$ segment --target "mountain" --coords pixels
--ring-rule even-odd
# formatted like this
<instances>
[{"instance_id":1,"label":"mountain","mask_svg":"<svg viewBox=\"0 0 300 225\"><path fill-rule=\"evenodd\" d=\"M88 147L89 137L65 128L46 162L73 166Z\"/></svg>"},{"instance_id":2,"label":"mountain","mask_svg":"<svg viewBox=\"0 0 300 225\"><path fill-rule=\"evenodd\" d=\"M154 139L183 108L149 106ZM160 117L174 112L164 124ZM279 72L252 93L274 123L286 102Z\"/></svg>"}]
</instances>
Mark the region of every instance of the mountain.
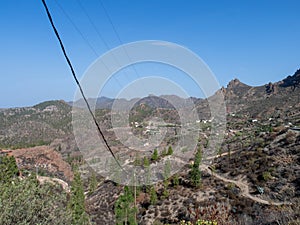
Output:
<instances>
[{"instance_id":1,"label":"mountain","mask_svg":"<svg viewBox=\"0 0 300 225\"><path fill-rule=\"evenodd\" d=\"M82 99L72 103L67 103L63 101L50 101L41 103L31 107L4 109L0 109L0 146L13 148L34 146L44 144L49 144L58 138L61 139L67 138L68 140L72 139L71 113L72 109L72 105L80 107L86 107ZM225 99L228 113L235 113L240 112L252 118L258 118L262 117L275 118L281 115L281 120L287 121L298 114L295 109L299 109L300 89L300 70L297 70L293 75L287 77L281 81L260 86L254 87L247 85L236 79L230 81L226 88L222 87L218 92L223 92ZM96 108L102 112L100 117L104 116L109 121L107 116L109 112L114 103L124 108L129 106L134 107L131 109L132 121L135 117L140 120L146 119L145 116L138 114L144 113L140 106L145 105L148 111L154 115L148 115L150 116L166 114L164 118L170 117L174 108L171 102L177 105L184 105L186 99L173 95L157 96L152 95L139 99L133 99L129 100L123 99L113 99L105 97L101 97L97 99L89 99L89 102L96 104ZM200 119L210 119L210 112L207 99L190 98L196 106ZM109 129L109 122L108 123L105 127Z\"/></svg>"},{"instance_id":2,"label":"mountain","mask_svg":"<svg viewBox=\"0 0 300 225\"><path fill-rule=\"evenodd\" d=\"M297 70L294 75L287 77L281 81L273 83L269 83L265 85L254 87L249 86L241 82L237 79L231 80L225 89L224 86L221 90L225 97L227 108L228 113L233 113L241 111L245 114L247 114L251 117L262 117L266 116L273 117L277 115L278 110L285 111L289 108L294 107L298 107L299 103L300 87L300 70Z\"/></svg>"},{"instance_id":3,"label":"mountain","mask_svg":"<svg viewBox=\"0 0 300 225\"><path fill-rule=\"evenodd\" d=\"M111 109L112 105L114 101L115 100L107 97L101 96L103 97L97 98L89 98L88 101L90 105L95 105L97 109ZM86 104L83 99L81 99L74 102L68 102L69 105L84 108L86 107Z\"/></svg>"},{"instance_id":4,"label":"mountain","mask_svg":"<svg viewBox=\"0 0 300 225\"><path fill-rule=\"evenodd\" d=\"M47 101L31 107L15 108L7 109L0 111L0 147L12 147L17 148L33 146L45 144L50 144L54 139L71 134L71 108L65 101Z\"/></svg>"},{"instance_id":5,"label":"mountain","mask_svg":"<svg viewBox=\"0 0 300 225\"><path fill-rule=\"evenodd\" d=\"M281 87L291 87L294 91L295 89L300 87L300 69L299 69L293 74L295 75L289 76L282 81L277 84Z\"/></svg>"},{"instance_id":6,"label":"mountain","mask_svg":"<svg viewBox=\"0 0 300 225\"><path fill-rule=\"evenodd\" d=\"M184 102L184 99L175 95L160 95L162 96L149 95L149 96L142 98L135 98L128 100L123 98L119 99L115 99L109 98L102 96L98 98L89 98L88 101L90 105L95 105L96 110L97 109L111 109L113 106L113 104L117 104L120 108L124 107L127 108L127 106L132 106L135 104L144 104L149 106L152 108L159 108L174 109L174 107L169 101L175 102L175 104L181 104L181 102ZM68 102L69 105L84 108L86 107L86 103L81 99L74 102Z\"/></svg>"},{"instance_id":7,"label":"mountain","mask_svg":"<svg viewBox=\"0 0 300 225\"><path fill-rule=\"evenodd\" d=\"M213 160L210 166L202 165L201 187L197 189L193 187L189 181L189 175L190 165L186 166L178 173L179 179L179 184L175 185L173 176L165 188L161 183L154 185L154 190L157 195L156 203L151 203L151 194L144 189L138 192L137 201L138 212L137 217L139 224L179 224L180 220L196 221L197 217L209 221L216 220L220 224L262 224L266 225L273 224L299 224L300 200L300 188L299 184L300 170L300 104L299 69L293 76L289 76L281 81L256 87L249 86L236 79L232 80L227 86L217 91L224 94L227 107L227 124L225 140L218 151L218 155ZM107 204L107 193L111 189L115 190L116 186L108 187L108 184L104 183L98 187L92 196L87 198L90 213L92 220L99 224L98 214L110 215L114 213L112 204ZM196 105L200 117L209 118L209 109L207 100L192 98ZM142 100L152 106L161 107L164 103L151 96ZM105 200L107 206L100 209L95 202L101 202L101 198ZM202 136L198 144L205 148L205 143L201 142ZM106 224L115 224L113 219ZM155 109L151 113L156 113Z\"/></svg>"},{"instance_id":8,"label":"mountain","mask_svg":"<svg viewBox=\"0 0 300 225\"><path fill-rule=\"evenodd\" d=\"M201 164L201 186L197 188L192 185L190 172L192 165L186 165L177 174L163 183L159 183L150 188L142 187L138 190L136 204L138 209L137 218L139 224L179 224L180 220L193 221L200 217L208 221L217 220L219 224L299 224L300 200L300 92L300 70L297 70L294 74L274 83L253 87L243 83L237 79L233 79L226 87L222 87L216 94L223 93L227 109L227 124L224 141L217 150L217 155L212 157L210 165ZM63 101L47 101L31 107L4 109L0 109L0 147L5 148L19 148L15 151L11 150L9 154L14 154L20 164L31 170L36 168L30 164L44 166L42 171L45 175L54 176L66 181L73 179L68 164L75 158L84 166L80 167L88 191L90 168L83 161L76 145L72 131L72 105L84 108L84 102L80 100L73 103L67 103ZM115 102L123 108L131 108L129 118L131 125L129 133L143 139L156 132L164 125L151 119L156 117L163 118L169 125L163 128L169 129L161 145L157 146L160 160L165 160L164 148L175 146L178 135L179 116L171 102L182 107L187 100L174 95L158 96L151 95L140 99L113 99L104 97L88 100L96 105L96 117L112 149L118 157L133 155L132 150L123 145L116 137L112 128L110 110ZM92 221L96 224L114 224L115 217L114 213L115 203L122 195L124 187L102 177L94 191L86 195L86 207ZM205 150L209 144L210 126L208 120L211 116L207 99L189 98L195 104L200 119L197 123L199 135L198 146ZM154 159L149 158L149 163L156 163ZM156 202L150 200L156 194ZM0 154L8 152L4 150ZM134 163L139 163L137 159Z\"/></svg>"}]
</instances>

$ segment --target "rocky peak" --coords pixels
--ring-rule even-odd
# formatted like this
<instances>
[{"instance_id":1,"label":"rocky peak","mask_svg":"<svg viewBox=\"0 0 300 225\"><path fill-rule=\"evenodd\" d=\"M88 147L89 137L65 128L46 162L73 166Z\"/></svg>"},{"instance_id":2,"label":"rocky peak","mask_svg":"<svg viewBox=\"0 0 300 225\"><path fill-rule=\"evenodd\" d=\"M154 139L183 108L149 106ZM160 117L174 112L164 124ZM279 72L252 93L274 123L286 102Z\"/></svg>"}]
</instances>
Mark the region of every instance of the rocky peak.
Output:
<instances>
[{"instance_id":1,"label":"rocky peak","mask_svg":"<svg viewBox=\"0 0 300 225\"><path fill-rule=\"evenodd\" d=\"M239 79L236 78L232 80L228 83L227 88L228 89L233 89L237 87L249 87L249 86L241 82Z\"/></svg>"},{"instance_id":2,"label":"rocky peak","mask_svg":"<svg viewBox=\"0 0 300 225\"><path fill-rule=\"evenodd\" d=\"M279 86L284 87L291 87L294 91L296 87L300 87L300 69L299 69L293 74L295 75L289 76L287 77L280 82L279 81Z\"/></svg>"},{"instance_id":3,"label":"rocky peak","mask_svg":"<svg viewBox=\"0 0 300 225\"><path fill-rule=\"evenodd\" d=\"M227 88L233 87L238 85L242 82L238 81L240 80L236 78L232 80L228 83Z\"/></svg>"}]
</instances>

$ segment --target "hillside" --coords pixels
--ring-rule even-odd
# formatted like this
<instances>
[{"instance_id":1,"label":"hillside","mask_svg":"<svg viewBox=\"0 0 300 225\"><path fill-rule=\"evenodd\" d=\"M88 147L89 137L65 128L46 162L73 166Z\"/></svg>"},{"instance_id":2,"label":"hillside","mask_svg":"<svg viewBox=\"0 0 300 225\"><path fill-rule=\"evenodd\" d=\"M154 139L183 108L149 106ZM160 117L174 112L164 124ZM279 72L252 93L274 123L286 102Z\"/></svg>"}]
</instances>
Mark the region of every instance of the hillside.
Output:
<instances>
[{"instance_id":1,"label":"hillside","mask_svg":"<svg viewBox=\"0 0 300 225\"><path fill-rule=\"evenodd\" d=\"M0 147L5 148L9 147L18 148L49 144L56 138L57 138L71 134L71 107L63 101L47 101L31 107L17 108L5 109L0 112Z\"/></svg>"},{"instance_id":2,"label":"hillside","mask_svg":"<svg viewBox=\"0 0 300 225\"><path fill-rule=\"evenodd\" d=\"M179 183L175 184L175 177L168 179L167 186L161 183L154 186L157 199L155 203L151 203L152 194L146 189L140 190L137 199L138 214L137 218L140 224L177 224L182 220L194 221L200 217L210 221L215 220L220 224L299 224L300 190L299 182L300 172L300 134L299 130L300 122L300 107L299 71L293 75L277 83L254 87L249 86L236 79L230 82L227 87L220 90L224 93L228 112L227 121L226 138L210 166L204 165L200 167L202 172L201 186L197 189L191 184L189 174L190 166L183 168L178 175ZM193 99L197 106L199 116L208 120L209 116L207 101L199 99ZM103 193L103 188L108 191L117 188L102 184L89 199L86 202L94 202L98 199L106 198ZM113 201L100 210L107 215L113 215ZM145 119L155 115L156 110L147 105L148 109L143 111ZM94 211L97 207L91 203L88 210L96 222L99 212ZM205 149L205 140L199 142ZM136 114L139 108L144 104L138 105ZM112 220L110 224L115 224Z\"/></svg>"},{"instance_id":3,"label":"hillside","mask_svg":"<svg viewBox=\"0 0 300 225\"><path fill-rule=\"evenodd\" d=\"M224 141L219 149L215 149L217 154L209 158L210 164L201 164L201 185L196 187L191 180L191 169L195 160L190 158L189 163L176 175L150 187L142 186L138 191L136 200L138 224L179 224L181 220L194 221L200 218L211 221L216 220L220 224L299 224L300 198L300 69L281 81L256 87L252 87L235 79L217 92L224 94L227 110L227 124ZM69 182L73 177L69 163L74 159L79 159L86 189L86 208L92 221L98 224L115 224L116 202L121 199L126 189L122 186L98 176L96 186L92 192L88 192L91 176L91 169L82 160L72 132L71 117L72 105L63 101L49 101L30 107L6 109L0 110L0 147L18 149L10 151L17 159L18 165L33 171L36 165L44 166L42 171L44 175L56 177ZM151 165L171 157L173 153L168 156L166 149L170 146L175 146L178 141L180 129L179 115L171 104L164 98L170 98L178 104L183 106L184 99L174 96L149 96L144 98L131 100L117 99L117 103L125 107L132 104L129 116L130 127L129 134L142 138L147 138L167 128L165 137L157 148L158 152L157 159L153 159L153 149L145 155ZM114 100L108 98L90 99L97 103L96 117L111 147L119 159L132 157L133 152L116 138L111 123L111 110ZM208 145L211 125L211 116L207 99L190 98L195 104L200 119L190 126L199 133L198 148L205 150ZM145 167L145 158L133 159L132 163ZM78 101L75 106L83 107L83 102ZM164 119L156 122L156 117Z\"/></svg>"}]
</instances>

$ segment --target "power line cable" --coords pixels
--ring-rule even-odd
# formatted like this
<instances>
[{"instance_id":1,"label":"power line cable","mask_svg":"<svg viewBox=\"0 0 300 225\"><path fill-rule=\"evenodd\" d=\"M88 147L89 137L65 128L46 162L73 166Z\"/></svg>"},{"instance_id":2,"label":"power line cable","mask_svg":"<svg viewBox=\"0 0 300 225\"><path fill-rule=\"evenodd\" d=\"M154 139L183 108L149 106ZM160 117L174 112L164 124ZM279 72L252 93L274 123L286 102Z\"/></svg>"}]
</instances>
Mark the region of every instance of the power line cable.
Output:
<instances>
[{"instance_id":1,"label":"power line cable","mask_svg":"<svg viewBox=\"0 0 300 225\"><path fill-rule=\"evenodd\" d=\"M81 9L84 13L88 19L91 24L93 28L96 32L98 36L104 44L108 51L110 48L107 43L104 39L103 37L96 26L92 19L89 15L88 13L80 1L81 0L77 0L77 2Z\"/></svg>"},{"instance_id":2,"label":"power line cable","mask_svg":"<svg viewBox=\"0 0 300 225\"><path fill-rule=\"evenodd\" d=\"M96 55L94 56L99 56L99 55L95 49L93 47L86 37L85 37L78 27L73 21L66 11L65 11L60 3L56 0L55 1L56 3L65 16L69 21L75 29L80 35L82 38L93 52Z\"/></svg>"},{"instance_id":3,"label":"power line cable","mask_svg":"<svg viewBox=\"0 0 300 225\"><path fill-rule=\"evenodd\" d=\"M51 15L45 0L42 0L42 2L46 11L49 21L56 36L59 42L61 49L69 67L71 71L73 77L76 83L85 102L87 106L89 112L97 128L98 133L102 138L105 144L105 145L109 151L120 168L124 171L123 167L120 164L112 150L109 145L102 131L101 130L99 125L95 117L94 113L93 113L87 100L84 93L79 81L77 78L75 71L67 54L65 48L58 32L55 26Z\"/></svg>"},{"instance_id":4,"label":"power line cable","mask_svg":"<svg viewBox=\"0 0 300 225\"><path fill-rule=\"evenodd\" d=\"M99 56L99 55L95 49L85 36L83 34L75 23L65 10L63 8L61 4L56 0L55 1L56 3L60 9L66 17L70 22L75 29L80 35L82 38L93 52L98 58ZM100 58L100 60L106 69L111 72L111 71L105 63ZM122 87L122 86L119 81L114 75L113 78L120 87ZM107 48L108 51L109 49L107 43L105 42L103 38L100 39L104 42L104 43Z\"/></svg>"},{"instance_id":5,"label":"power line cable","mask_svg":"<svg viewBox=\"0 0 300 225\"><path fill-rule=\"evenodd\" d=\"M87 18L90 23L97 34L97 35L101 41L102 41L105 46L108 52L110 49L110 47L101 34L101 33L93 21L88 12L84 7L80 0L77 0L77 2L79 6ZM120 65L120 64L116 57L112 52L111 54L114 60L119 67ZM114 75L113 77L118 83L121 88L123 87L115 77ZM124 71L124 73L128 79L128 77L126 71Z\"/></svg>"},{"instance_id":6,"label":"power line cable","mask_svg":"<svg viewBox=\"0 0 300 225\"><path fill-rule=\"evenodd\" d=\"M105 5L103 4L102 0L98 0L98 1L103 9L105 14L108 19L108 20L112 27L115 34L116 35L119 42L122 46L123 46L123 43L112 20L107 10L106 9ZM131 59L126 49L123 47L122 47L125 53L129 60L130 62L131 60ZM133 66L133 70L134 70L137 77L140 78L139 74L134 65L131 66Z\"/></svg>"}]
</instances>

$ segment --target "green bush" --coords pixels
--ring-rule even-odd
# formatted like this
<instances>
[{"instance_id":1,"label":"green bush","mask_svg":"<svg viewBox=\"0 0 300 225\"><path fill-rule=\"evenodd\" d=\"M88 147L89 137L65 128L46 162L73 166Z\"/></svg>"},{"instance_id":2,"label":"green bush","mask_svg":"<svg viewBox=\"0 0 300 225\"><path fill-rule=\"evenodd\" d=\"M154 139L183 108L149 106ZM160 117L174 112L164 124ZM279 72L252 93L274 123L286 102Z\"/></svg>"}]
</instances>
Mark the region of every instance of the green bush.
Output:
<instances>
[{"instance_id":1,"label":"green bush","mask_svg":"<svg viewBox=\"0 0 300 225\"><path fill-rule=\"evenodd\" d=\"M270 172L268 171L266 171L262 173L262 178L263 176L264 181L267 181L271 179L272 177Z\"/></svg>"},{"instance_id":2,"label":"green bush","mask_svg":"<svg viewBox=\"0 0 300 225\"><path fill-rule=\"evenodd\" d=\"M41 186L33 175L31 176L21 180L18 178L14 179L9 183L2 184L0 187L0 206L1 210L0 217L0 224L16 224L20 225L39 224L71 224L71 219L69 210L67 208L67 195L60 186L47 183Z\"/></svg>"},{"instance_id":3,"label":"green bush","mask_svg":"<svg viewBox=\"0 0 300 225\"><path fill-rule=\"evenodd\" d=\"M171 146L168 147L167 155L172 155L173 154L173 150Z\"/></svg>"},{"instance_id":4,"label":"green bush","mask_svg":"<svg viewBox=\"0 0 300 225\"><path fill-rule=\"evenodd\" d=\"M1 184L1 183L5 183L9 182L18 175L19 171L14 157L6 156L1 156L0 159L0 186Z\"/></svg>"},{"instance_id":5,"label":"green bush","mask_svg":"<svg viewBox=\"0 0 300 225\"><path fill-rule=\"evenodd\" d=\"M155 161L158 159L159 155L158 154L158 150L156 149L154 149L154 151L151 157L152 160Z\"/></svg>"}]
</instances>

